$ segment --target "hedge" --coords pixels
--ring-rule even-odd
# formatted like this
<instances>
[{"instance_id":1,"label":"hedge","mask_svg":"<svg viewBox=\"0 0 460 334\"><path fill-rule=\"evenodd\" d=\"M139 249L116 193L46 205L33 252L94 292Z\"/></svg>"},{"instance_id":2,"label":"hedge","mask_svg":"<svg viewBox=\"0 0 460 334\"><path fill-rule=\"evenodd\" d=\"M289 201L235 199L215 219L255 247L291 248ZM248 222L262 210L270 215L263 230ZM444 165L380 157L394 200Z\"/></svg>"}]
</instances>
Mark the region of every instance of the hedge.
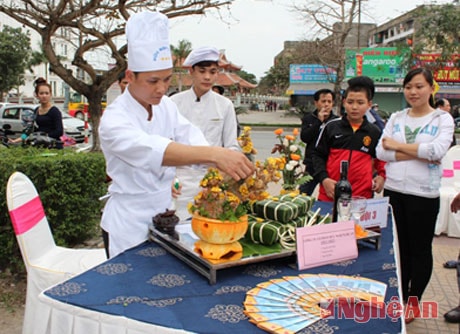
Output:
<instances>
[{"instance_id":1,"label":"hedge","mask_svg":"<svg viewBox=\"0 0 460 334\"><path fill-rule=\"evenodd\" d=\"M104 157L101 152L83 153L78 153L72 150L53 150L17 147L12 147L8 149L0 149L0 212L0 270L8 269L13 272L23 271L23 262L8 212L6 200L6 187L8 179L13 172L20 171L29 177L36 187L40 197L55 240L56 244L65 247L72 247L98 234L102 203L97 199L107 192Z\"/></svg>"}]
</instances>

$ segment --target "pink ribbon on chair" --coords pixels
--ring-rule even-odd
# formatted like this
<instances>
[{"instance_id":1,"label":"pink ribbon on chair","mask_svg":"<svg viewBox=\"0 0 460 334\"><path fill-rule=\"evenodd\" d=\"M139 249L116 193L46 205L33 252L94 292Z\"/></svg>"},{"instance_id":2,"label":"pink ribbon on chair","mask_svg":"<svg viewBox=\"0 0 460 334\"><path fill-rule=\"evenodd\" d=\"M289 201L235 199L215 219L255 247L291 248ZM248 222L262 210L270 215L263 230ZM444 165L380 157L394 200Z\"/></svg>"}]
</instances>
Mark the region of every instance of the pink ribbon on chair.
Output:
<instances>
[{"instance_id":1,"label":"pink ribbon on chair","mask_svg":"<svg viewBox=\"0 0 460 334\"><path fill-rule=\"evenodd\" d=\"M9 211L15 233L17 235L23 234L29 230L37 224L45 215L43 207L40 199L37 195L35 198L13 210Z\"/></svg>"},{"instance_id":2,"label":"pink ribbon on chair","mask_svg":"<svg viewBox=\"0 0 460 334\"><path fill-rule=\"evenodd\" d=\"M453 164L454 170L459 170L460 168L460 161L456 161L458 160L454 161L453 160Z\"/></svg>"}]
</instances>

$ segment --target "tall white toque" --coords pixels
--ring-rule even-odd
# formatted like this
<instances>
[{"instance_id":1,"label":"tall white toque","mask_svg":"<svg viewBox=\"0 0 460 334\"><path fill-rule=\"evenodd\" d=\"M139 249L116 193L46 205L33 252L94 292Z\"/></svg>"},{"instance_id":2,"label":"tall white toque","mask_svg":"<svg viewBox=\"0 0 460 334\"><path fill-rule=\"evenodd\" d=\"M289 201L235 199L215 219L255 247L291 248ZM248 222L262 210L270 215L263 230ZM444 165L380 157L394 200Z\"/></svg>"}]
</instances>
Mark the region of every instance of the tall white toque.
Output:
<instances>
[{"instance_id":1,"label":"tall white toque","mask_svg":"<svg viewBox=\"0 0 460 334\"><path fill-rule=\"evenodd\" d=\"M142 12L134 14L128 19L125 30L127 39L128 51L128 69L135 72L144 72L168 69L173 68L171 51L169 41L169 31L168 18L164 14L157 12Z\"/></svg>"},{"instance_id":2,"label":"tall white toque","mask_svg":"<svg viewBox=\"0 0 460 334\"><path fill-rule=\"evenodd\" d=\"M195 49L188 55L183 64L184 67L191 67L200 62L205 61L209 61L218 62L219 58L219 50L213 47L201 47L196 49Z\"/></svg>"}]
</instances>

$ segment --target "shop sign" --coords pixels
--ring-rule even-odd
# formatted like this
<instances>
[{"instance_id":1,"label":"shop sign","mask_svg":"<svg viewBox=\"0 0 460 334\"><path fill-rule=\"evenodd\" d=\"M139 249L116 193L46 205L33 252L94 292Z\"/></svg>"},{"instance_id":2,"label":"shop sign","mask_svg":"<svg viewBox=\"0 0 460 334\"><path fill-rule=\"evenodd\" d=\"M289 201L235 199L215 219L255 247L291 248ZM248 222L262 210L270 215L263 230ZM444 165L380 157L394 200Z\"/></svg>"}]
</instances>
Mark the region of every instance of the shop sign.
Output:
<instances>
[{"instance_id":1,"label":"shop sign","mask_svg":"<svg viewBox=\"0 0 460 334\"><path fill-rule=\"evenodd\" d=\"M439 54L420 54L416 56L416 67L424 66L423 67L433 68L433 74L436 81L440 83L444 82L447 83L460 83L460 70L457 65L460 59L460 54L456 54L452 56L451 61L448 61L441 64L438 63L438 60L441 55Z\"/></svg>"},{"instance_id":2,"label":"shop sign","mask_svg":"<svg viewBox=\"0 0 460 334\"><path fill-rule=\"evenodd\" d=\"M318 64L290 64L290 83L328 83L336 81L336 73L335 69L322 65Z\"/></svg>"},{"instance_id":3,"label":"shop sign","mask_svg":"<svg viewBox=\"0 0 460 334\"><path fill-rule=\"evenodd\" d=\"M360 75L370 76L376 83L401 83L405 75L401 65L405 57L405 50L401 51L400 49L392 47L385 48L364 48L357 50L346 50L345 71L345 80Z\"/></svg>"}]
</instances>

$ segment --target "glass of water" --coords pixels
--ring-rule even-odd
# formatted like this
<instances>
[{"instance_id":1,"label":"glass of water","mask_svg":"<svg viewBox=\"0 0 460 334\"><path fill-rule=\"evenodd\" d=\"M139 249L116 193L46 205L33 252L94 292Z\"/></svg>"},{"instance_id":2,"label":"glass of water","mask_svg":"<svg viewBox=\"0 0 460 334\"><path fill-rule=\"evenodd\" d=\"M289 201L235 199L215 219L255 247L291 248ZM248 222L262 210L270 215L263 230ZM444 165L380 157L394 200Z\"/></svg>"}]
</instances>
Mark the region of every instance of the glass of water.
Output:
<instances>
[{"instance_id":1,"label":"glass of water","mask_svg":"<svg viewBox=\"0 0 460 334\"><path fill-rule=\"evenodd\" d=\"M349 221L351 217L351 199L350 197L340 196L337 202L338 221Z\"/></svg>"},{"instance_id":2,"label":"glass of water","mask_svg":"<svg viewBox=\"0 0 460 334\"><path fill-rule=\"evenodd\" d=\"M352 197L351 202L351 214L356 224L359 224L361 217L366 211L367 204L367 200L365 197L361 197L357 196L358 197Z\"/></svg>"}]
</instances>

